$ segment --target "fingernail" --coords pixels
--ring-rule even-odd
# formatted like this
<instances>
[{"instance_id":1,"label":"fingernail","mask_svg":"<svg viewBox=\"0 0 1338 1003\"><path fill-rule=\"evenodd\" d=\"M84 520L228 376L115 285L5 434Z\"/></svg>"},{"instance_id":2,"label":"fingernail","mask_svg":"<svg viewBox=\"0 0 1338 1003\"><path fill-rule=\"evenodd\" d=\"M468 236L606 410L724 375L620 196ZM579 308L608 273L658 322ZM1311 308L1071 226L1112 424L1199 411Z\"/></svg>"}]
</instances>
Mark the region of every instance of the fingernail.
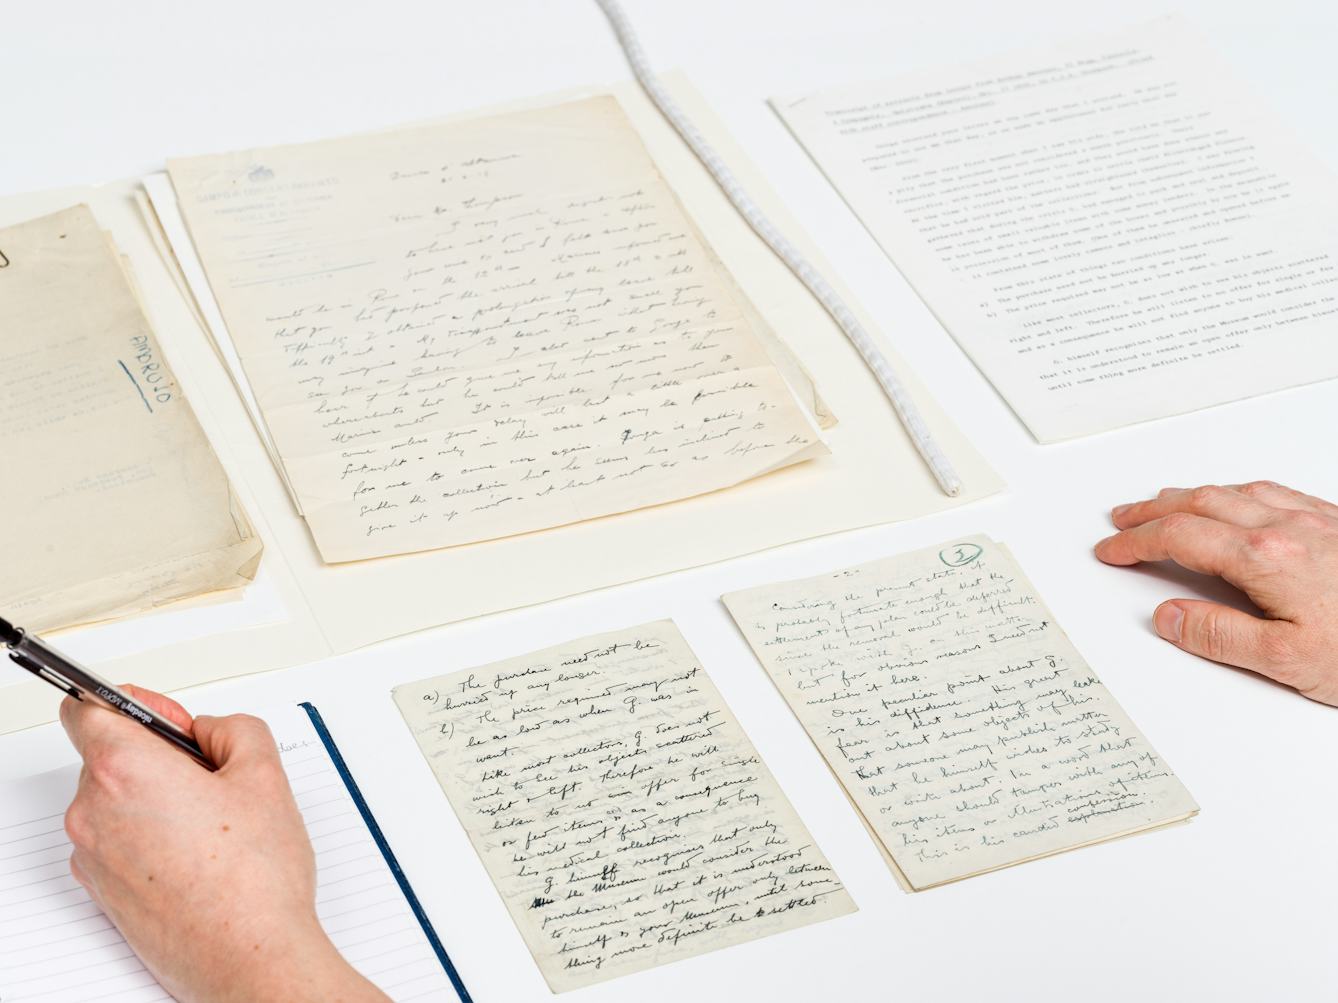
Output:
<instances>
[{"instance_id":1,"label":"fingernail","mask_svg":"<svg viewBox=\"0 0 1338 1003\"><path fill-rule=\"evenodd\" d=\"M1154 626L1158 634L1163 638L1174 643L1180 643L1184 616L1184 610L1172 603L1167 603L1158 607L1154 614Z\"/></svg>"},{"instance_id":2,"label":"fingernail","mask_svg":"<svg viewBox=\"0 0 1338 1003\"><path fill-rule=\"evenodd\" d=\"M1115 506L1111 511L1113 517L1118 518L1132 508L1132 503Z\"/></svg>"}]
</instances>

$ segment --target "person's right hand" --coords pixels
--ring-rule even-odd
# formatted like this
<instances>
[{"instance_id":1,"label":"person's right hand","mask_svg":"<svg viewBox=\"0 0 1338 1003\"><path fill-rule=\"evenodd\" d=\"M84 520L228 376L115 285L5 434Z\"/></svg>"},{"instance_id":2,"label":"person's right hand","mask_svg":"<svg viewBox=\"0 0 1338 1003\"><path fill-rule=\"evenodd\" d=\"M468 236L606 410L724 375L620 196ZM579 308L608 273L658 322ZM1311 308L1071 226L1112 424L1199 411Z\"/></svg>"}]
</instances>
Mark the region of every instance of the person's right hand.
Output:
<instances>
[{"instance_id":1,"label":"person's right hand","mask_svg":"<svg viewBox=\"0 0 1338 1003\"><path fill-rule=\"evenodd\" d=\"M1313 700L1338 706L1338 506L1271 482L1258 481L1243 485L1164 489L1154 499L1116 507L1110 517L1120 532L1097 543L1095 554L1106 563L1124 565L1169 559L1193 571L1220 576L1248 595L1265 615L1263 619L1217 603L1188 599L1171 599L1158 606L1152 619L1158 634L1178 647L1206 658L1255 671L1294 688Z\"/></svg>"},{"instance_id":2,"label":"person's right hand","mask_svg":"<svg viewBox=\"0 0 1338 1003\"><path fill-rule=\"evenodd\" d=\"M126 686L130 694L191 733L219 771L211 773L131 719L95 705L68 698L61 705L61 721L84 762L78 792L65 818L73 847L71 870L159 982L181 1003L334 1003L386 1003L386 998L342 959L318 922L315 908L316 868L311 844L267 725L244 715L194 719L176 702L150 691Z\"/></svg>"}]
</instances>

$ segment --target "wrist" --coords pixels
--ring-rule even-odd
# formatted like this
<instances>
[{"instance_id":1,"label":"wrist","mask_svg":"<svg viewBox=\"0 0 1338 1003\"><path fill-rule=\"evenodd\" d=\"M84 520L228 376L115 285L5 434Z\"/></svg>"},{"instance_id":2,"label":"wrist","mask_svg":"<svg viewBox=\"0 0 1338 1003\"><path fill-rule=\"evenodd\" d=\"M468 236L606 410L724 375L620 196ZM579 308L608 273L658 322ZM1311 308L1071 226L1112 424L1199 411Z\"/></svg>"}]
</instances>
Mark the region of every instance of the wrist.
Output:
<instances>
[{"instance_id":1,"label":"wrist","mask_svg":"<svg viewBox=\"0 0 1338 1003\"><path fill-rule=\"evenodd\" d=\"M250 953L239 951L229 977L215 991L182 995L193 1003L268 1003L275 1000L284 1003L385 1003L386 997L343 958L313 915L309 921L285 928L251 947Z\"/></svg>"}]
</instances>

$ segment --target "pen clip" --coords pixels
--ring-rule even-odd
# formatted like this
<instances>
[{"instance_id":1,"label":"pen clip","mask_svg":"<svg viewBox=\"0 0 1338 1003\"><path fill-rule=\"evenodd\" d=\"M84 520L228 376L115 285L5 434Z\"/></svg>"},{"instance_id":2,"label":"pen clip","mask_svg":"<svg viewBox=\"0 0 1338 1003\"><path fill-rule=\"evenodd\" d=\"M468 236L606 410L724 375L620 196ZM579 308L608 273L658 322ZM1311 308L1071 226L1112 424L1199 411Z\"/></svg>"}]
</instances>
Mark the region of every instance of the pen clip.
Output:
<instances>
[{"instance_id":1,"label":"pen clip","mask_svg":"<svg viewBox=\"0 0 1338 1003\"><path fill-rule=\"evenodd\" d=\"M75 699L82 700L82 694L74 685L18 650L10 649L9 654L10 659L22 668L33 673Z\"/></svg>"},{"instance_id":2,"label":"pen clip","mask_svg":"<svg viewBox=\"0 0 1338 1003\"><path fill-rule=\"evenodd\" d=\"M136 721L166 741L176 746L211 772L216 769L190 733L172 721L82 666L51 648L39 638L13 627L6 621L0 621L11 659L22 667L55 686L69 697L102 705Z\"/></svg>"}]
</instances>

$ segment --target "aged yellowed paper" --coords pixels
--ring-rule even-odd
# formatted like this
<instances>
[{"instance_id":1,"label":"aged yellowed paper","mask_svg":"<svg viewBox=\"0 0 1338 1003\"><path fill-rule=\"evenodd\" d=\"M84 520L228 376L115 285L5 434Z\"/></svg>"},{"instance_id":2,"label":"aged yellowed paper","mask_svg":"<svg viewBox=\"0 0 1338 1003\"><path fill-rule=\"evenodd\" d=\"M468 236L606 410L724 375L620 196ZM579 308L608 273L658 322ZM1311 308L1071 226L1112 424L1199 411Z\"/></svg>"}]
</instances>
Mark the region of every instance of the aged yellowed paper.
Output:
<instances>
[{"instance_id":1,"label":"aged yellowed paper","mask_svg":"<svg viewBox=\"0 0 1338 1003\"><path fill-rule=\"evenodd\" d=\"M263 506L282 548L335 651L431 624L514 607L701 564L803 538L939 510L998 491L1001 481L886 343L885 348L965 480L963 495L946 498L921 462L880 387L823 308L750 229L706 171L634 84L613 91L658 167L756 311L799 361L782 370L813 374L806 395L824 386L842 420L825 434L830 453L727 490L599 520L394 560L367 561L342 569L325 569L305 524L275 499ZM832 274L785 208L699 95L678 76L666 77L679 104L688 109L765 210L826 274ZM221 347L230 341L164 175L145 181L184 273ZM562 103L580 94L541 97L503 111ZM270 472L256 469L254 482L269 484ZM523 565L528 571L519 578L506 570ZM239 443L256 437L237 429ZM821 419L821 401L810 402ZM203 359L202 376L213 364Z\"/></svg>"},{"instance_id":2,"label":"aged yellowed paper","mask_svg":"<svg viewBox=\"0 0 1338 1003\"><path fill-rule=\"evenodd\" d=\"M718 490L826 451L768 353L757 317L681 207L614 98L607 95L528 111L322 142L171 162L177 196L264 421L324 559L337 562L478 542L563 525Z\"/></svg>"},{"instance_id":3,"label":"aged yellowed paper","mask_svg":"<svg viewBox=\"0 0 1338 1003\"><path fill-rule=\"evenodd\" d=\"M804 580L765 586L725 596L726 604L757 655L906 882L916 890L1188 818L1199 810L1186 789L1131 721L1067 638L1006 548L984 537L973 537Z\"/></svg>"},{"instance_id":4,"label":"aged yellowed paper","mask_svg":"<svg viewBox=\"0 0 1338 1003\"><path fill-rule=\"evenodd\" d=\"M842 420L824 434L831 452L722 491L600 519L483 543L337 566L324 564L220 355L225 352L226 331L216 326L219 354L180 295L174 261L162 257L135 199L138 182L0 198L0 224L87 202L133 264L152 325L165 337L163 347L267 546L260 573L286 612L285 619L219 633L168 638L132 654L99 654L97 631L87 631L87 656L110 675L166 690L315 660L400 634L703 565L798 540L943 510L998 491L1002 482L894 351L895 338L883 347L965 481L961 497L947 498L925 468L877 382L823 309L749 228L698 161L633 84L616 88L616 96L675 193L758 313L809 371ZM839 280L703 99L678 75L665 81L767 214L837 286ZM217 315L164 177L146 180L183 273L212 327ZM0 732L53 719L59 694L38 682L6 687L0 703ZM535 99L524 107L571 100L566 94Z\"/></svg>"},{"instance_id":5,"label":"aged yellowed paper","mask_svg":"<svg viewBox=\"0 0 1338 1003\"><path fill-rule=\"evenodd\" d=\"M0 455L5 456L7 488L0 496L0 530L5 558L0 563L0 606L7 618L29 629L48 630L135 613L178 599L244 585L254 577L262 548L143 313L123 262L87 206L78 206L0 230L0 331Z\"/></svg>"},{"instance_id":6,"label":"aged yellowed paper","mask_svg":"<svg viewBox=\"0 0 1338 1003\"><path fill-rule=\"evenodd\" d=\"M853 902L673 623L665 621L572 641L537 653L397 688L394 697L551 988L561 992L855 911Z\"/></svg>"}]
</instances>

